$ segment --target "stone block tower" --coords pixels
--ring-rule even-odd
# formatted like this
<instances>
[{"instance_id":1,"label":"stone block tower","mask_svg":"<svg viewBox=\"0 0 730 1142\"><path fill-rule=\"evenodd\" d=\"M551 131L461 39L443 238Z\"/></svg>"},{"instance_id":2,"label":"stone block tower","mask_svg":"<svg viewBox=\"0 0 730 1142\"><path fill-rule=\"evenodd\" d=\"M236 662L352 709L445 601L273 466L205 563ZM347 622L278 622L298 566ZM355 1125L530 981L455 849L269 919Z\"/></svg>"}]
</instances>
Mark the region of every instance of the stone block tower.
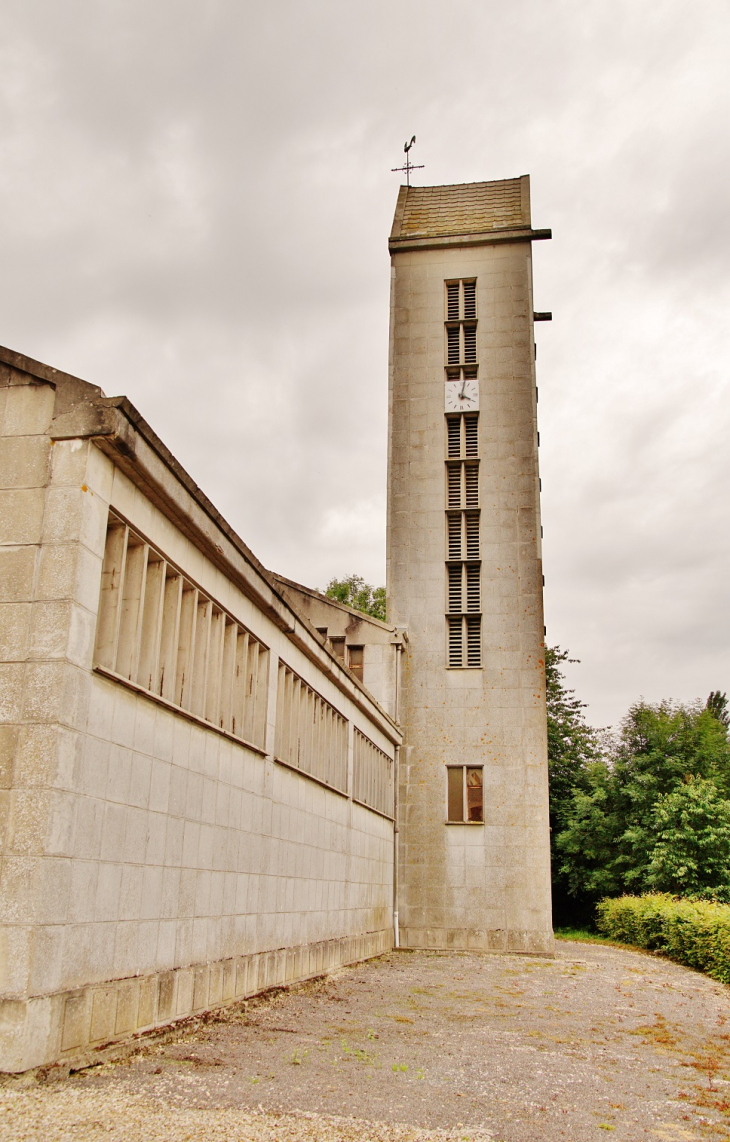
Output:
<instances>
[{"instance_id":1,"label":"stone block tower","mask_svg":"<svg viewBox=\"0 0 730 1142\"><path fill-rule=\"evenodd\" d=\"M551 235L531 227L528 176L501 181L447 186L401 187L389 244L392 260L389 386L388 620L409 630L399 707L405 735L399 770L399 916L401 946L546 952L552 947L542 584L531 242Z\"/></svg>"}]
</instances>

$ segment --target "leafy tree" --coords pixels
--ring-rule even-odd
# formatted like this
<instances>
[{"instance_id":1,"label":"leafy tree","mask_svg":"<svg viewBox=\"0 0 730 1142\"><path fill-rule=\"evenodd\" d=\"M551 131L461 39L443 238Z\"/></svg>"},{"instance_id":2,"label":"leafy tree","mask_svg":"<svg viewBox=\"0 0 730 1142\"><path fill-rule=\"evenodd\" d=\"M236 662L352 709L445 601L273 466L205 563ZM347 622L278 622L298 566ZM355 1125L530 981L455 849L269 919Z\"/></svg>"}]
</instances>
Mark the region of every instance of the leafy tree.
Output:
<instances>
[{"instance_id":1,"label":"leafy tree","mask_svg":"<svg viewBox=\"0 0 730 1142\"><path fill-rule=\"evenodd\" d=\"M655 810L660 799L671 794L691 778L700 778L712 783L722 801L730 794L730 749L726 727L713 711L699 705L682 705L665 701L652 705L642 701L632 706L623 722L612 756L587 767L583 784L574 793L564 828L554 843L561 856L560 871L572 895L582 898L642 891L651 886L649 871L657 842Z\"/></svg>"},{"instance_id":2,"label":"leafy tree","mask_svg":"<svg viewBox=\"0 0 730 1142\"><path fill-rule=\"evenodd\" d=\"M727 729L730 725L730 714L727 709L728 703L726 692L711 691L708 697L705 708L711 712Z\"/></svg>"},{"instance_id":3,"label":"leafy tree","mask_svg":"<svg viewBox=\"0 0 730 1142\"><path fill-rule=\"evenodd\" d=\"M585 705L566 684L561 665L566 662L571 663L578 661L569 657L569 652L558 647L546 647L545 654L548 749L553 906L554 922L559 925L584 922L588 917L591 907L586 908L579 892L569 895L569 879L561 872L562 859L555 846L556 839L567 824L572 810L574 793L585 786L587 769L599 753L598 732L586 723L584 713Z\"/></svg>"},{"instance_id":4,"label":"leafy tree","mask_svg":"<svg viewBox=\"0 0 730 1142\"><path fill-rule=\"evenodd\" d=\"M569 652L558 647L546 647L545 655L548 749L551 827L555 830L562 827L572 806L573 791L583 785L588 764L600 755L599 733L586 723L583 711L586 706L565 683L564 675L560 667L563 662L575 663L580 660L569 658Z\"/></svg>"},{"instance_id":5,"label":"leafy tree","mask_svg":"<svg viewBox=\"0 0 730 1142\"><path fill-rule=\"evenodd\" d=\"M352 574L341 579L332 578L325 589L324 594L333 599L382 621L386 621L386 594L385 587L374 587L369 584L359 575Z\"/></svg>"},{"instance_id":6,"label":"leafy tree","mask_svg":"<svg viewBox=\"0 0 730 1142\"><path fill-rule=\"evenodd\" d=\"M708 897L726 902L730 901L730 801L724 799L716 784L708 779L691 777L672 792L659 796L654 809L655 843L646 876L647 885L655 890L692 898Z\"/></svg>"}]
</instances>

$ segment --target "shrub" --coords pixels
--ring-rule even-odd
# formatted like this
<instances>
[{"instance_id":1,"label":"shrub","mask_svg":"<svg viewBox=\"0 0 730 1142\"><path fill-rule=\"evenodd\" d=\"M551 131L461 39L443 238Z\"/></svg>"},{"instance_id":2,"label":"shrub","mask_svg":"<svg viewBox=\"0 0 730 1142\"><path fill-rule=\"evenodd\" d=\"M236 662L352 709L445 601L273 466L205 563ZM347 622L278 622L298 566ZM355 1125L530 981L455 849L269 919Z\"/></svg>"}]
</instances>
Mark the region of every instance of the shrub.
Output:
<instances>
[{"instance_id":1,"label":"shrub","mask_svg":"<svg viewBox=\"0 0 730 1142\"><path fill-rule=\"evenodd\" d=\"M597 906L598 926L601 931L615 939L660 953L680 963L699 970L724 983L730 983L730 905L706 901L677 898L667 894L657 893L605 899Z\"/></svg>"}]
</instances>

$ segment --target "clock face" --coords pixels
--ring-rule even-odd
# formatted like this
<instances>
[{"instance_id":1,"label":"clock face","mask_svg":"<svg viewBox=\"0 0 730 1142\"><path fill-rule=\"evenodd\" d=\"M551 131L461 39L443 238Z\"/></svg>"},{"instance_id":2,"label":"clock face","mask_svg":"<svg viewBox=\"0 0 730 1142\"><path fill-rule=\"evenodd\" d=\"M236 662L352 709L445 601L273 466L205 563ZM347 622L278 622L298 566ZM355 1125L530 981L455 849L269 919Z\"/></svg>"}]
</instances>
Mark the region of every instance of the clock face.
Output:
<instances>
[{"instance_id":1,"label":"clock face","mask_svg":"<svg viewBox=\"0 0 730 1142\"><path fill-rule=\"evenodd\" d=\"M479 409L479 387L477 379L460 379L456 380L446 380L445 385L445 412L460 412L475 411Z\"/></svg>"}]
</instances>

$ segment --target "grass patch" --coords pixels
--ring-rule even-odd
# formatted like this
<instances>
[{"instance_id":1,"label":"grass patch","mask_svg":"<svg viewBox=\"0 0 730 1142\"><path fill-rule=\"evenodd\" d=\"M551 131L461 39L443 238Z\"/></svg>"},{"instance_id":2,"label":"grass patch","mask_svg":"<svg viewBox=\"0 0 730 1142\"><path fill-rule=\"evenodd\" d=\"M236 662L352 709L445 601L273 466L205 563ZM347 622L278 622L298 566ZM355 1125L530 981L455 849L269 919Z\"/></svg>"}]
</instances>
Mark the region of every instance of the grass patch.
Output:
<instances>
[{"instance_id":1,"label":"grass patch","mask_svg":"<svg viewBox=\"0 0 730 1142\"><path fill-rule=\"evenodd\" d=\"M595 944L604 944L624 946L621 941L586 928L560 927L554 929L554 934L556 939L561 940L590 943Z\"/></svg>"}]
</instances>

